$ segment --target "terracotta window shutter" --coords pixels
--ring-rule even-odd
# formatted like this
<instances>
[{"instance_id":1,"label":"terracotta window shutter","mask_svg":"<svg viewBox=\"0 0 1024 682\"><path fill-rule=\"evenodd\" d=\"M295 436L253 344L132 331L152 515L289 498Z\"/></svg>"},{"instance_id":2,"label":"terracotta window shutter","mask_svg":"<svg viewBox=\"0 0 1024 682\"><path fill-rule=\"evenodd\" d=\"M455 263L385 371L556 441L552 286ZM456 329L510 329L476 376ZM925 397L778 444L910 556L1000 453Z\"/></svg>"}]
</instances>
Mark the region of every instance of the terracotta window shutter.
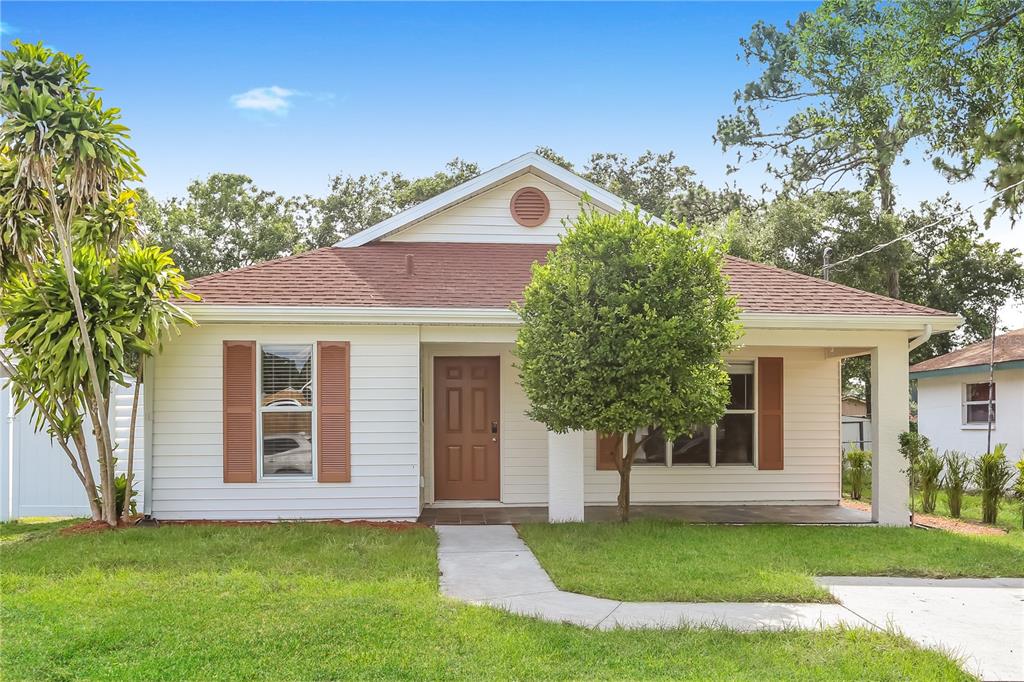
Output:
<instances>
[{"instance_id":1,"label":"terracotta window shutter","mask_svg":"<svg viewBox=\"0 0 1024 682\"><path fill-rule=\"evenodd\" d=\"M350 415L350 342L332 341L319 341L317 345L317 421L318 481L328 483L351 482L350 448L351 444Z\"/></svg>"},{"instance_id":2,"label":"terracotta window shutter","mask_svg":"<svg viewBox=\"0 0 1024 682\"><path fill-rule=\"evenodd\" d=\"M597 433L597 449L596 468L599 470L617 470L616 463L616 458L622 458L623 441L622 434L607 434Z\"/></svg>"},{"instance_id":3,"label":"terracotta window shutter","mask_svg":"<svg viewBox=\"0 0 1024 682\"><path fill-rule=\"evenodd\" d=\"M252 483L256 481L257 458L256 435L256 341L229 341L223 341L223 479L225 483Z\"/></svg>"},{"instance_id":4,"label":"terracotta window shutter","mask_svg":"<svg viewBox=\"0 0 1024 682\"><path fill-rule=\"evenodd\" d=\"M776 357L759 357L758 362L757 388L758 450L758 468L762 470L782 470L784 466L784 417L783 410L784 404L783 359Z\"/></svg>"}]
</instances>

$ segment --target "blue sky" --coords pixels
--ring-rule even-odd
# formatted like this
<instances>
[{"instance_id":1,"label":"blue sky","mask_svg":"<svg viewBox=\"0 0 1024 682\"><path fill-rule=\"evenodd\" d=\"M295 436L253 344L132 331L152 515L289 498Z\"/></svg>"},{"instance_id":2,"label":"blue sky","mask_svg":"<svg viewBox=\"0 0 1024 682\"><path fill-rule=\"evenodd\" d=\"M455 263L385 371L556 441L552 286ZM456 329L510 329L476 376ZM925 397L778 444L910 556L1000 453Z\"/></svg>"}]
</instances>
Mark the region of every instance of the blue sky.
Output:
<instances>
[{"instance_id":1,"label":"blue sky","mask_svg":"<svg viewBox=\"0 0 1024 682\"><path fill-rule=\"evenodd\" d=\"M636 154L646 149L672 150L711 187L730 180L755 193L766 178L756 167L726 178L727 157L710 140L718 117L731 110L733 92L758 73L737 59L738 41L758 19L780 24L815 3L712 3L596 4L170 3L29 3L4 1L2 10L3 40L41 41L60 50L84 54L108 103L121 107L148 176L146 184L159 198L183 193L188 182L218 170L250 174L260 186L288 194L324 194L333 174L397 170L412 174L429 173L456 155L491 167L542 144L579 163L596 150ZM949 187L921 161L898 171L901 201L909 206L947 191L966 203L985 196L981 181ZM1008 245L1024 246L1024 232L1000 223L991 235Z\"/></svg>"}]
</instances>

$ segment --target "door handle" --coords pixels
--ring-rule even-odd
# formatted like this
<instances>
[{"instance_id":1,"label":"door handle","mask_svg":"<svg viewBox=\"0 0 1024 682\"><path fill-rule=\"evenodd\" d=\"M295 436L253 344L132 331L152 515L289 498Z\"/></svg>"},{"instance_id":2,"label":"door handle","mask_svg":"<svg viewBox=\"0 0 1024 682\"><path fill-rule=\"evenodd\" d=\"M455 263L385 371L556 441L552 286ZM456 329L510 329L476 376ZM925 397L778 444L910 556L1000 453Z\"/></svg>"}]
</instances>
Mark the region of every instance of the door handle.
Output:
<instances>
[{"instance_id":1,"label":"door handle","mask_svg":"<svg viewBox=\"0 0 1024 682\"><path fill-rule=\"evenodd\" d=\"M491 421L491 426L492 442L496 442L497 439L496 436L498 432L498 421Z\"/></svg>"}]
</instances>

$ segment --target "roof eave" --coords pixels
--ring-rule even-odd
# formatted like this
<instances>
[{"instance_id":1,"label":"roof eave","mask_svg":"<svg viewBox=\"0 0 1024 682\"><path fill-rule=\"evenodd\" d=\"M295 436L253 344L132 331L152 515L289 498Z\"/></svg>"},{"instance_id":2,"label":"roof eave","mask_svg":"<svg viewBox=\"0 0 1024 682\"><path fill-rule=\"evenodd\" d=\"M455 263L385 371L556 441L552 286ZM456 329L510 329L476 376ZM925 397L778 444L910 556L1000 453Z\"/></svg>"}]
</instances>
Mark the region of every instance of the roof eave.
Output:
<instances>
[{"instance_id":1,"label":"roof eave","mask_svg":"<svg viewBox=\"0 0 1024 682\"><path fill-rule=\"evenodd\" d=\"M239 305L195 303L182 305L198 322L219 323L231 322L250 323L300 322L341 322L355 324L457 324L480 325L518 325L521 319L510 309L495 308L392 307L346 306ZM787 313L740 313L740 322L747 328L771 329L858 330L898 331L918 333L929 323L935 333L953 330L964 322L959 316L799 314Z\"/></svg>"},{"instance_id":2,"label":"roof eave","mask_svg":"<svg viewBox=\"0 0 1024 682\"><path fill-rule=\"evenodd\" d=\"M989 367L988 363L976 363L976 364L930 369L921 369L915 370L911 368L910 373L913 378L917 379L965 374L972 374L980 372L987 372ZM993 363L993 370L998 372L1016 369L1024 369L1024 359L1019 360L1012 360Z\"/></svg>"}]
</instances>

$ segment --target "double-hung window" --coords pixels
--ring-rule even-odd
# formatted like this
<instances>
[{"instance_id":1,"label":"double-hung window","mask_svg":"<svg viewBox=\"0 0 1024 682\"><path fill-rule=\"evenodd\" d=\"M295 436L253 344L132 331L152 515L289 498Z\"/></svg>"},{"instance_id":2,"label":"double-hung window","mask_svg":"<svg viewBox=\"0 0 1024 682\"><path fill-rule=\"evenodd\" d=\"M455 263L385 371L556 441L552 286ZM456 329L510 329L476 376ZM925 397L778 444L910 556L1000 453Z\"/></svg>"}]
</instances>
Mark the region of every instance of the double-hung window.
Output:
<instances>
[{"instance_id":1,"label":"double-hung window","mask_svg":"<svg viewBox=\"0 0 1024 682\"><path fill-rule=\"evenodd\" d=\"M756 419L754 362L729 364L728 369L730 380L730 399L724 415L718 424L698 428L690 435L667 442L660 429L654 430L634 459L634 465L660 465L664 466L699 465L710 466L742 464L751 465L756 461L754 448ZM641 437L649 433L649 429L637 435Z\"/></svg>"},{"instance_id":2,"label":"double-hung window","mask_svg":"<svg viewBox=\"0 0 1024 682\"><path fill-rule=\"evenodd\" d=\"M963 423L967 425L985 425L989 423L991 410L991 420L993 424L996 419L996 384L987 382L981 383L969 383L964 385L963 404Z\"/></svg>"},{"instance_id":3,"label":"double-hung window","mask_svg":"<svg viewBox=\"0 0 1024 682\"><path fill-rule=\"evenodd\" d=\"M755 401L754 392L754 363L730 364L728 371L730 378L730 400L724 415L715 428L715 464L754 464Z\"/></svg>"},{"instance_id":4,"label":"double-hung window","mask_svg":"<svg viewBox=\"0 0 1024 682\"><path fill-rule=\"evenodd\" d=\"M265 344L260 348L258 441L260 448L259 460L261 476L265 478L312 478L315 464L314 410L315 400L313 345L309 344Z\"/></svg>"}]
</instances>

